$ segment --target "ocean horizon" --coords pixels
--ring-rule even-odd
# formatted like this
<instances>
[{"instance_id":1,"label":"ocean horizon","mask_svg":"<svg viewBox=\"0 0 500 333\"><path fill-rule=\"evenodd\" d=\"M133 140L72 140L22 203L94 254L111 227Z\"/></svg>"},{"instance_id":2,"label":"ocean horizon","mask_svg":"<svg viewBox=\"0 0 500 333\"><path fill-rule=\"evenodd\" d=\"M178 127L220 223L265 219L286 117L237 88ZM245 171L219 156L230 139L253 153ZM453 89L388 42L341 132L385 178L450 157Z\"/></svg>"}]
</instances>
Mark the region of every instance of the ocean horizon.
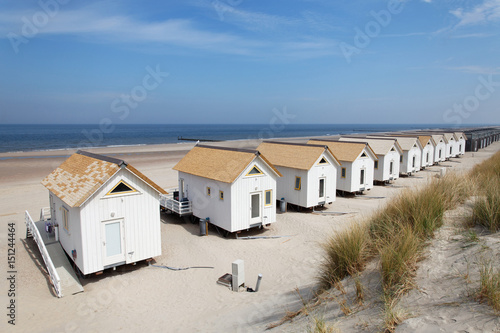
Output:
<instances>
[{"instance_id":1,"label":"ocean horizon","mask_svg":"<svg viewBox=\"0 0 500 333\"><path fill-rule=\"evenodd\" d=\"M470 124L461 126L437 124L140 124L134 125L125 124L105 126L101 126L94 124L57 124L33 125L13 124L11 125L0 125L0 153L58 150L121 146L133 146L154 144L181 143L180 137L192 139L225 141L229 140L266 139L292 137L324 136L333 135L425 129L447 128L452 129L487 126L495 126L490 124Z\"/></svg>"}]
</instances>

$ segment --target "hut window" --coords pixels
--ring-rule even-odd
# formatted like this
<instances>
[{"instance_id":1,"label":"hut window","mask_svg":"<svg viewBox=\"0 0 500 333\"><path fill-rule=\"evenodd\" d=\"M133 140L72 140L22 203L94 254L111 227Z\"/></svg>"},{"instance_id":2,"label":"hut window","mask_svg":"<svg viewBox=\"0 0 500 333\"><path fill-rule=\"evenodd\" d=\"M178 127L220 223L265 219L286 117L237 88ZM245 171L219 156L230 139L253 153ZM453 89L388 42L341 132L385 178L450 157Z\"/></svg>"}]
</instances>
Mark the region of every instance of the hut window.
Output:
<instances>
[{"instance_id":1,"label":"hut window","mask_svg":"<svg viewBox=\"0 0 500 333\"><path fill-rule=\"evenodd\" d=\"M450 147L450 154L452 154L452 147Z\"/></svg>"},{"instance_id":2,"label":"hut window","mask_svg":"<svg viewBox=\"0 0 500 333\"><path fill-rule=\"evenodd\" d=\"M210 196L211 196L211 188L209 187L207 187L207 195Z\"/></svg>"},{"instance_id":3,"label":"hut window","mask_svg":"<svg viewBox=\"0 0 500 333\"><path fill-rule=\"evenodd\" d=\"M320 161L319 164L328 164L327 160L323 157Z\"/></svg>"},{"instance_id":4,"label":"hut window","mask_svg":"<svg viewBox=\"0 0 500 333\"><path fill-rule=\"evenodd\" d=\"M65 230L69 231L69 210L64 207L62 207L62 214L63 226Z\"/></svg>"},{"instance_id":5,"label":"hut window","mask_svg":"<svg viewBox=\"0 0 500 333\"><path fill-rule=\"evenodd\" d=\"M266 206L270 206L272 203L272 190L266 190L265 195L265 204Z\"/></svg>"},{"instance_id":6,"label":"hut window","mask_svg":"<svg viewBox=\"0 0 500 333\"><path fill-rule=\"evenodd\" d=\"M259 175L263 174L261 170L256 166L254 166L247 174L247 176L254 175Z\"/></svg>"},{"instance_id":7,"label":"hut window","mask_svg":"<svg viewBox=\"0 0 500 333\"><path fill-rule=\"evenodd\" d=\"M393 173L393 161L391 161L390 164L390 171L389 169L391 176Z\"/></svg>"},{"instance_id":8,"label":"hut window","mask_svg":"<svg viewBox=\"0 0 500 333\"><path fill-rule=\"evenodd\" d=\"M223 191L219 191L219 198L220 200L224 200L224 192Z\"/></svg>"},{"instance_id":9,"label":"hut window","mask_svg":"<svg viewBox=\"0 0 500 333\"><path fill-rule=\"evenodd\" d=\"M400 155L400 163L403 163L403 155Z\"/></svg>"},{"instance_id":10,"label":"hut window","mask_svg":"<svg viewBox=\"0 0 500 333\"><path fill-rule=\"evenodd\" d=\"M367 157L366 153L364 151L361 156L362 157Z\"/></svg>"},{"instance_id":11,"label":"hut window","mask_svg":"<svg viewBox=\"0 0 500 333\"><path fill-rule=\"evenodd\" d=\"M346 178L346 168L342 168L341 171L341 176L342 178Z\"/></svg>"},{"instance_id":12,"label":"hut window","mask_svg":"<svg viewBox=\"0 0 500 333\"><path fill-rule=\"evenodd\" d=\"M378 160L377 160L375 161L374 162L374 169L378 169Z\"/></svg>"},{"instance_id":13,"label":"hut window","mask_svg":"<svg viewBox=\"0 0 500 333\"><path fill-rule=\"evenodd\" d=\"M395 148L393 147L392 146L391 151L395 151Z\"/></svg>"},{"instance_id":14,"label":"hut window","mask_svg":"<svg viewBox=\"0 0 500 333\"><path fill-rule=\"evenodd\" d=\"M301 177L296 177L295 180L295 190L300 190L301 188Z\"/></svg>"},{"instance_id":15,"label":"hut window","mask_svg":"<svg viewBox=\"0 0 500 333\"><path fill-rule=\"evenodd\" d=\"M415 164L416 158L417 157L413 156L412 163L412 167L415 167Z\"/></svg>"},{"instance_id":16,"label":"hut window","mask_svg":"<svg viewBox=\"0 0 500 333\"><path fill-rule=\"evenodd\" d=\"M137 191L123 181L120 181L112 190L107 193L107 195L121 194L128 193L136 192Z\"/></svg>"},{"instance_id":17,"label":"hut window","mask_svg":"<svg viewBox=\"0 0 500 333\"><path fill-rule=\"evenodd\" d=\"M442 151L440 148L439 153L439 157L440 159L442 155Z\"/></svg>"}]
</instances>

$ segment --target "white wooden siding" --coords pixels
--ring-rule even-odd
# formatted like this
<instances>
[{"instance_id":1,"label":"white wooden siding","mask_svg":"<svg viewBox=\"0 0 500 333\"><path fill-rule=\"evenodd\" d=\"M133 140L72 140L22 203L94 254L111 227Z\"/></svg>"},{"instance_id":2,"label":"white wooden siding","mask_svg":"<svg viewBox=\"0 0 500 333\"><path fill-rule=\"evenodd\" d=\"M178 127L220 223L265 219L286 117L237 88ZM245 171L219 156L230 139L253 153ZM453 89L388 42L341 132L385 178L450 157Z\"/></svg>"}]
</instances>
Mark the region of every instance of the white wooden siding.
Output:
<instances>
[{"instance_id":1,"label":"white wooden siding","mask_svg":"<svg viewBox=\"0 0 500 333\"><path fill-rule=\"evenodd\" d=\"M429 141L426 146L425 145L422 152L421 161L421 167L423 167L432 166L434 163L434 145ZM428 160L427 158L428 155Z\"/></svg>"},{"instance_id":2,"label":"white wooden siding","mask_svg":"<svg viewBox=\"0 0 500 333\"><path fill-rule=\"evenodd\" d=\"M230 232L234 232L247 229L251 226L250 219L250 197L251 193L259 192L261 195L261 217L267 217L262 219L262 224L274 223L276 220L276 176L270 168L264 163L260 157L256 157L241 174L236 181L231 184L221 182L180 172L179 173L179 178L183 178L187 198L192 202L193 214L195 217L204 219L209 217L211 223ZM257 175L245 176L255 165L263 172L263 175ZM271 205L265 206L265 190L272 190ZM219 191L224 191L224 200L219 200ZM207 187L211 187L211 195L207 195Z\"/></svg>"},{"instance_id":3,"label":"white wooden siding","mask_svg":"<svg viewBox=\"0 0 500 333\"><path fill-rule=\"evenodd\" d=\"M459 155L464 155L465 153L466 140L465 139L463 136L460 136L458 142L458 150L457 150Z\"/></svg>"},{"instance_id":4,"label":"white wooden siding","mask_svg":"<svg viewBox=\"0 0 500 333\"><path fill-rule=\"evenodd\" d=\"M123 168L115 175L81 207L83 250L85 254L83 261L83 273L88 274L104 269L103 260L102 244L103 238L101 225L103 221L123 219L124 246L126 263L131 263L161 255L161 231L159 207L159 193L126 169ZM128 185L134 188L138 192L105 196L121 180L125 181Z\"/></svg>"},{"instance_id":5,"label":"white wooden siding","mask_svg":"<svg viewBox=\"0 0 500 333\"><path fill-rule=\"evenodd\" d=\"M417 172L420 170L421 164L421 158L422 150L417 146L418 147L413 147L409 150L407 150L403 151L403 161L400 165L400 173L405 174ZM415 155L415 166L413 166L413 158Z\"/></svg>"},{"instance_id":6,"label":"white wooden siding","mask_svg":"<svg viewBox=\"0 0 500 333\"><path fill-rule=\"evenodd\" d=\"M236 181L232 184L231 195L231 229L225 229L231 232L249 229L251 225L250 219L251 209L251 199L250 195L253 193L260 193L261 209L261 219L260 223L264 224L268 224L276 222L276 189L277 191L276 177L272 171L264 161L260 157L256 157L247 167ZM265 190L272 190L272 196L271 205L265 207ZM252 169L255 164L264 174L262 175L256 175L246 176L248 172Z\"/></svg>"},{"instance_id":7,"label":"white wooden siding","mask_svg":"<svg viewBox=\"0 0 500 333\"><path fill-rule=\"evenodd\" d=\"M353 170L353 174L351 178L351 192L355 192L359 191L363 189L368 190L373 188L374 172L374 159L367 153L365 148L364 152L366 153L367 157L362 157L364 158L359 157L353 162L352 166ZM365 170L365 180L364 184L360 184L361 169Z\"/></svg>"},{"instance_id":8,"label":"white wooden siding","mask_svg":"<svg viewBox=\"0 0 500 333\"><path fill-rule=\"evenodd\" d=\"M55 195L51 193L55 207L55 220L58 224L59 238L61 245L70 258L72 258L72 251L76 249L77 257L75 262L80 268L83 262L82 235L80 217L80 207L72 208ZM68 231L64 227L62 207L66 208L68 211Z\"/></svg>"},{"instance_id":9,"label":"white wooden siding","mask_svg":"<svg viewBox=\"0 0 500 333\"><path fill-rule=\"evenodd\" d=\"M281 167L278 166L276 167L283 176L277 179L277 199L284 198L286 202L287 202L304 207L306 207L307 201L307 192L309 180L308 174L308 170L302 170L285 167ZM295 181L296 177L301 177L301 190L295 190Z\"/></svg>"},{"instance_id":10,"label":"white wooden siding","mask_svg":"<svg viewBox=\"0 0 500 333\"><path fill-rule=\"evenodd\" d=\"M394 180L399 178L400 154L396 151L391 151L384 155L378 155L378 169L374 169L374 180L381 181L387 181L392 178ZM393 162L393 166L392 175L390 172L390 164L391 160Z\"/></svg>"},{"instance_id":11,"label":"white wooden siding","mask_svg":"<svg viewBox=\"0 0 500 333\"><path fill-rule=\"evenodd\" d=\"M320 178L325 178L325 202L328 203L336 201L337 175L339 168L337 161L332 159L329 154L323 154L316 160L313 167L309 171L307 177L307 200L304 207L311 207L316 206L323 201L319 197L319 186ZM324 157L328 164L318 164Z\"/></svg>"},{"instance_id":12,"label":"white wooden siding","mask_svg":"<svg viewBox=\"0 0 500 333\"><path fill-rule=\"evenodd\" d=\"M367 154L367 157L358 157L353 163L346 161L341 161L341 167L337 175L337 189L347 192L358 192L363 188L367 190L373 188L374 172L374 160L368 152L366 152L366 148L362 151ZM365 184L362 186L360 182L361 169L365 169ZM341 168L346 168L346 177L342 178Z\"/></svg>"},{"instance_id":13,"label":"white wooden siding","mask_svg":"<svg viewBox=\"0 0 500 333\"><path fill-rule=\"evenodd\" d=\"M325 202L329 203L335 201L336 197L336 188L338 167L338 163L328 155L321 154L310 170L302 170L285 167L276 167L283 176L277 179L277 199L283 198L288 202L299 206L308 208L316 206L320 204L319 195L319 178L325 178ZM301 177L301 186L300 190L295 190L295 181L296 177ZM322 157L326 159L329 164L318 164Z\"/></svg>"},{"instance_id":14,"label":"white wooden siding","mask_svg":"<svg viewBox=\"0 0 500 333\"><path fill-rule=\"evenodd\" d=\"M447 146L445 142L443 141L439 141L441 142L436 143L436 145L434 153L434 162L436 163L445 161L446 157L446 148ZM441 151L441 157L439 157L439 151Z\"/></svg>"}]
</instances>

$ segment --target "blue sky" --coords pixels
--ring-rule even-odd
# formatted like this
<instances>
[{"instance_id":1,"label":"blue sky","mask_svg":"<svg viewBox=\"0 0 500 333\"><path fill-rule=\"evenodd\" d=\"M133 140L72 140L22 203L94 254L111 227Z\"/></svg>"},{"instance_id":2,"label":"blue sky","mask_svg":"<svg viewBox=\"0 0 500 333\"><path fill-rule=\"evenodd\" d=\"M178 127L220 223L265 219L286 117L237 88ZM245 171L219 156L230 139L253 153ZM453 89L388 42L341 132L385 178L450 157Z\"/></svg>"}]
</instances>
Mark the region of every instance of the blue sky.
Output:
<instances>
[{"instance_id":1,"label":"blue sky","mask_svg":"<svg viewBox=\"0 0 500 333\"><path fill-rule=\"evenodd\" d=\"M12 1L0 0L0 123L183 123L268 123L278 111L287 113L293 123L436 123L441 124L500 123L500 0L329 1L325 0L283 0L267 1L249 0L91 1L66 0Z\"/></svg>"}]
</instances>

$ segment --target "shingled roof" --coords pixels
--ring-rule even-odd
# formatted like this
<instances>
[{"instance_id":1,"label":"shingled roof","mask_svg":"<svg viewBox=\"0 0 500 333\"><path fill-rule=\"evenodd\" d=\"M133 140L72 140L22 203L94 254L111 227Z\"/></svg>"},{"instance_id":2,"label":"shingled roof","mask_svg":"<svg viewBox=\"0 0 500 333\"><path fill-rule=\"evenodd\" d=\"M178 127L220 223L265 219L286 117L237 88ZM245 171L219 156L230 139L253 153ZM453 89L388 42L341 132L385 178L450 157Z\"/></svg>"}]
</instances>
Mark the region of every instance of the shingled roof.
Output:
<instances>
[{"instance_id":1,"label":"shingled roof","mask_svg":"<svg viewBox=\"0 0 500 333\"><path fill-rule=\"evenodd\" d=\"M192 149L175 165L173 169L182 172L209 179L220 181L226 183L233 183L244 170L256 157L260 156L277 175L282 176L279 172L259 151L254 150L226 148L215 146L211 146L197 145Z\"/></svg>"},{"instance_id":2,"label":"shingled roof","mask_svg":"<svg viewBox=\"0 0 500 333\"><path fill-rule=\"evenodd\" d=\"M360 155L366 147L372 154L375 159L377 159L376 155L373 151L368 144L360 142L361 143L353 142L334 141L315 139L308 140L308 144L320 144L327 145L330 149L340 161L352 162L356 160Z\"/></svg>"},{"instance_id":3,"label":"shingled roof","mask_svg":"<svg viewBox=\"0 0 500 333\"><path fill-rule=\"evenodd\" d=\"M278 142L263 141L257 149L265 156L266 156L273 165L292 168L302 170L310 170L322 154L326 151L336 160L339 165L341 164L328 147L327 145L314 145Z\"/></svg>"},{"instance_id":4,"label":"shingled roof","mask_svg":"<svg viewBox=\"0 0 500 333\"><path fill-rule=\"evenodd\" d=\"M391 138L396 139L400 146L404 151L408 151L412 149L417 142L420 146L420 150L422 147L418 138L418 134L410 137L404 136L379 136L371 135L368 137L373 138L381 137L384 138Z\"/></svg>"},{"instance_id":5,"label":"shingled roof","mask_svg":"<svg viewBox=\"0 0 500 333\"><path fill-rule=\"evenodd\" d=\"M393 147L397 147L402 153L402 149L397 142L396 139L386 138L388 139L383 139L354 137L342 137L338 140L343 141L355 141L368 143L370 147L374 152L375 154L380 155L385 155L389 153Z\"/></svg>"},{"instance_id":6,"label":"shingled roof","mask_svg":"<svg viewBox=\"0 0 500 333\"><path fill-rule=\"evenodd\" d=\"M141 179L160 193L167 194L164 190L136 169L122 160L116 159L101 155L78 151L72 155L44 179L40 182L49 190L71 207L79 207L93 194L115 174L123 167L127 169Z\"/></svg>"}]
</instances>

